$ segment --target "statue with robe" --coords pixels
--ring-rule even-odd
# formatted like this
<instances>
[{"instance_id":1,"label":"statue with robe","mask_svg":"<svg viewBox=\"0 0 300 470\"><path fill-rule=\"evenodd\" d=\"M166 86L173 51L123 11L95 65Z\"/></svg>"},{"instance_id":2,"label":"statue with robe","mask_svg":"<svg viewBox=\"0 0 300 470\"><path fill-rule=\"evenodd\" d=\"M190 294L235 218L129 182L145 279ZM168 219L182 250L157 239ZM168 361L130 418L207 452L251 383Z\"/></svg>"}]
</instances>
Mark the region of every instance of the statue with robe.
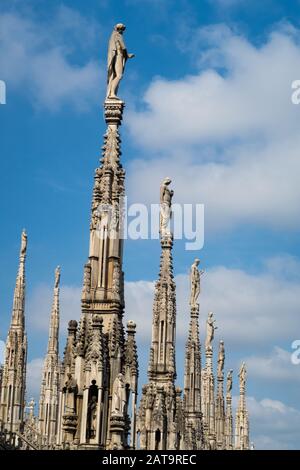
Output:
<instances>
[{"instance_id":1,"label":"statue with robe","mask_svg":"<svg viewBox=\"0 0 300 470\"><path fill-rule=\"evenodd\" d=\"M225 357L225 353L224 342L222 341L220 341L219 351L218 362L218 371L217 373L218 377L221 377L223 373L224 367Z\"/></svg>"},{"instance_id":2,"label":"statue with robe","mask_svg":"<svg viewBox=\"0 0 300 470\"><path fill-rule=\"evenodd\" d=\"M215 325L215 321L213 318L213 312L209 312L207 322L207 330L206 341L205 345L206 349L212 349L212 342L214 338L214 333L217 328Z\"/></svg>"},{"instance_id":3,"label":"statue with robe","mask_svg":"<svg viewBox=\"0 0 300 470\"><path fill-rule=\"evenodd\" d=\"M25 229L23 229L21 239L21 245L20 256L25 256L27 247L27 235Z\"/></svg>"},{"instance_id":4,"label":"statue with robe","mask_svg":"<svg viewBox=\"0 0 300 470\"><path fill-rule=\"evenodd\" d=\"M114 384L113 382L112 404L112 415L119 415L123 416L125 410L126 400L126 393L124 380L123 375L122 373L119 373L115 379Z\"/></svg>"},{"instance_id":5,"label":"statue with robe","mask_svg":"<svg viewBox=\"0 0 300 470\"><path fill-rule=\"evenodd\" d=\"M244 362L243 362L239 373L240 385L240 389L244 389L245 388L246 378L246 366Z\"/></svg>"},{"instance_id":6,"label":"statue with robe","mask_svg":"<svg viewBox=\"0 0 300 470\"><path fill-rule=\"evenodd\" d=\"M108 50L107 73L107 92L106 99L119 99L117 96L119 85L124 73L125 66L127 59L134 57L134 54L128 53L124 42L123 35L126 28L124 24L118 22L115 26L110 38L109 43Z\"/></svg>"},{"instance_id":7,"label":"statue with robe","mask_svg":"<svg viewBox=\"0 0 300 470\"><path fill-rule=\"evenodd\" d=\"M233 370L229 370L231 371L228 371L227 377L226 392L228 396L231 393L233 381Z\"/></svg>"},{"instance_id":8,"label":"statue with robe","mask_svg":"<svg viewBox=\"0 0 300 470\"><path fill-rule=\"evenodd\" d=\"M58 266L55 271L55 288L58 288L60 280L60 266Z\"/></svg>"},{"instance_id":9,"label":"statue with robe","mask_svg":"<svg viewBox=\"0 0 300 470\"><path fill-rule=\"evenodd\" d=\"M88 405L88 437L92 439L96 437L97 416L97 396L93 395Z\"/></svg>"},{"instance_id":10,"label":"statue with robe","mask_svg":"<svg viewBox=\"0 0 300 470\"><path fill-rule=\"evenodd\" d=\"M171 179L167 177L163 181L160 188L160 234L163 239L170 234L170 230L169 225L171 217L171 211L173 194L174 194L173 190L170 190L168 186L170 185Z\"/></svg>"},{"instance_id":11,"label":"statue with robe","mask_svg":"<svg viewBox=\"0 0 300 470\"><path fill-rule=\"evenodd\" d=\"M200 292L200 279L201 275L205 272L203 270L199 271L198 267L200 263L200 261L197 257L191 267L191 272L190 276L191 282L191 289L190 304L193 308L199 306L199 303L197 302Z\"/></svg>"},{"instance_id":12,"label":"statue with robe","mask_svg":"<svg viewBox=\"0 0 300 470\"><path fill-rule=\"evenodd\" d=\"M67 413L75 413L76 411L76 397L78 392L78 388L76 379L74 378L73 377L71 373L67 373L67 381L65 382L65 386L63 387L63 391L66 395L65 404Z\"/></svg>"}]
</instances>

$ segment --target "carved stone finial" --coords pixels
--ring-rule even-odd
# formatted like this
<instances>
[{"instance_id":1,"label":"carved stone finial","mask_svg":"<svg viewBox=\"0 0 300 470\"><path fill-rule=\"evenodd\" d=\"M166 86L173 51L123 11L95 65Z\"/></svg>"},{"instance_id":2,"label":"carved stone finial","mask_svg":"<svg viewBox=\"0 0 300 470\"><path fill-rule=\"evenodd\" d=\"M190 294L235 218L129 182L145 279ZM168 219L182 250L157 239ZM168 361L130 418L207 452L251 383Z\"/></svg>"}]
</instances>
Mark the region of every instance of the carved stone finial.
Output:
<instances>
[{"instance_id":1,"label":"carved stone finial","mask_svg":"<svg viewBox=\"0 0 300 470\"><path fill-rule=\"evenodd\" d=\"M60 279L60 274L61 270L60 266L57 266L57 267L55 271L55 286L53 287L57 288L59 287Z\"/></svg>"}]
</instances>

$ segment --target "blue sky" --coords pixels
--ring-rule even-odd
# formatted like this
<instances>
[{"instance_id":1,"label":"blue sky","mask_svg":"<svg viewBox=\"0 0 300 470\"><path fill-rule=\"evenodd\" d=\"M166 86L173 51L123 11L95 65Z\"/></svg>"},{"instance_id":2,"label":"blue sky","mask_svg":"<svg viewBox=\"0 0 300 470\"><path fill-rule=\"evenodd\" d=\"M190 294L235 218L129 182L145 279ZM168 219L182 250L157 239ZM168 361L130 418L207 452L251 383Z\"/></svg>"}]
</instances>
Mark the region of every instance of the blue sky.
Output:
<instances>
[{"instance_id":1,"label":"blue sky","mask_svg":"<svg viewBox=\"0 0 300 470\"><path fill-rule=\"evenodd\" d=\"M300 330L299 309L300 279L299 243L299 133L300 107L291 103L291 82L300 78L300 1L212 0L154 0L24 1L0 0L0 77L7 85L7 104L0 106L1 191L0 208L3 223L1 233L0 308L1 314L0 339L4 341L9 324L21 229L26 226L29 239L27 266L27 326L29 337L29 361L28 394L37 396L40 368L45 349L54 269L59 263L62 267L62 342L68 318L78 318L83 266L88 253L90 205L94 169L98 164L105 128L102 109L104 95L107 40L114 24L121 21L126 24L126 44L137 55L128 65L119 93L126 102L122 132L122 160L127 172L127 194L131 202L157 202L159 183L167 173L173 180L176 202L205 203L205 246L200 252L186 251L183 242L177 241L174 248L174 268L178 290L178 374L180 383L187 318L188 270L194 257L199 255L206 271L201 298L201 321L202 337L208 310L214 310L219 325L217 339L225 339L227 366L237 370L242 360L246 360L249 368L248 389L252 440L258 448L299 448L300 435L299 416L300 366L291 365L291 341L298 339ZM153 285L159 266L159 245L157 241L130 241L126 241L124 267L126 276L127 318L139 319L142 312L145 320L140 326L139 347L141 370L146 368L150 332ZM142 372L140 384L147 379Z\"/></svg>"}]
</instances>

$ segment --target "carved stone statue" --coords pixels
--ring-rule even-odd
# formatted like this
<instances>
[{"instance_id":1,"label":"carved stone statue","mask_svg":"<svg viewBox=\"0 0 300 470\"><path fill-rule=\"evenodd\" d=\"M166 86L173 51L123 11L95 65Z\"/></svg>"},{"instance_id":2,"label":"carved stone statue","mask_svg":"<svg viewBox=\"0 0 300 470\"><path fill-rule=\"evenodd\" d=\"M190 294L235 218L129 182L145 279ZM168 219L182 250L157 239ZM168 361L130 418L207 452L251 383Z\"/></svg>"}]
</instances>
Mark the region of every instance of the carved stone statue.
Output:
<instances>
[{"instance_id":1,"label":"carved stone statue","mask_svg":"<svg viewBox=\"0 0 300 470\"><path fill-rule=\"evenodd\" d=\"M246 366L244 362L243 361L239 374L240 384L240 388L243 389L245 388L246 378Z\"/></svg>"},{"instance_id":2,"label":"carved stone statue","mask_svg":"<svg viewBox=\"0 0 300 470\"><path fill-rule=\"evenodd\" d=\"M191 272L190 276L191 282L191 291L190 304L193 308L199 305L197 302L200 292L200 279L201 275L205 272L203 270L199 271L198 269L199 263L200 265L200 260L196 258L193 263L191 267Z\"/></svg>"},{"instance_id":3,"label":"carved stone statue","mask_svg":"<svg viewBox=\"0 0 300 470\"><path fill-rule=\"evenodd\" d=\"M123 375L122 373L119 373L116 378L113 384L112 403L112 415L119 415L123 416L125 410L126 398L126 393Z\"/></svg>"},{"instance_id":4,"label":"carved stone statue","mask_svg":"<svg viewBox=\"0 0 300 470\"><path fill-rule=\"evenodd\" d=\"M224 342L222 341L220 341L219 353L218 360L218 371L217 373L218 377L221 377L223 373L224 367L225 357L225 353Z\"/></svg>"},{"instance_id":5,"label":"carved stone statue","mask_svg":"<svg viewBox=\"0 0 300 470\"><path fill-rule=\"evenodd\" d=\"M233 380L233 370L229 370L231 371L228 371L227 377L226 392L228 395L231 393Z\"/></svg>"},{"instance_id":6,"label":"carved stone statue","mask_svg":"<svg viewBox=\"0 0 300 470\"><path fill-rule=\"evenodd\" d=\"M213 318L213 312L209 312L207 322L207 329L206 344L205 342L206 349L211 349L212 347L212 342L214 338L214 333L217 328L215 325L215 321Z\"/></svg>"},{"instance_id":7,"label":"carved stone statue","mask_svg":"<svg viewBox=\"0 0 300 470\"><path fill-rule=\"evenodd\" d=\"M167 177L163 181L160 188L160 234L162 238L166 237L166 236L170 235L169 223L171 218L171 213L172 199L174 192L167 187L171 184L171 179Z\"/></svg>"},{"instance_id":8,"label":"carved stone statue","mask_svg":"<svg viewBox=\"0 0 300 470\"><path fill-rule=\"evenodd\" d=\"M21 245L20 256L25 256L27 247L27 235L25 229L23 229L21 239Z\"/></svg>"},{"instance_id":9,"label":"carved stone statue","mask_svg":"<svg viewBox=\"0 0 300 470\"><path fill-rule=\"evenodd\" d=\"M58 288L60 280L60 266L58 266L55 271L55 288Z\"/></svg>"},{"instance_id":10,"label":"carved stone statue","mask_svg":"<svg viewBox=\"0 0 300 470\"><path fill-rule=\"evenodd\" d=\"M127 59L134 57L134 54L128 53L125 45L123 37L123 33L126 28L124 24L118 22L115 26L110 38L109 42L108 51L107 74L107 99L119 99L117 95L119 84L123 76L124 72L125 66Z\"/></svg>"},{"instance_id":11,"label":"carved stone statue","mask_svg":"<svg viewBox=\"0 0 300 470\"><path fill-rule=\"evenodd\" d=\"M63 389L63 393L67 394L66 395L66 399L65 403L66 407L66 412L75 413L76 411L76 396L78 392L78 388L76 379L74 378L73 377L71 373L67 373L67 380Z\"/></svg>"},{"instance_id":12,"label":"carved stone statue","mask_svg":"<svg viewBox=\"0 0 300 470\"><path fill-rule=\"evenodd\" d=\"M93 395L88 405L88 437L91 438L95 438L96 436L97 416L97 396Z\"/></svg>"}]
</instances>

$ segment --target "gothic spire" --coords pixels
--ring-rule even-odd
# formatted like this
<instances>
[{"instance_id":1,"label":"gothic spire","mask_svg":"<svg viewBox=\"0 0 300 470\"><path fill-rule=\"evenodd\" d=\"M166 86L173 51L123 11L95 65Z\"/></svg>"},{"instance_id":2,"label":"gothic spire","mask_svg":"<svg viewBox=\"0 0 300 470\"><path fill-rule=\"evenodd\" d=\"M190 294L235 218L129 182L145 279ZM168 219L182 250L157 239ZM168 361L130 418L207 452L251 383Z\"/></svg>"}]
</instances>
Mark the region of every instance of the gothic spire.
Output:
<instances>
[{"instance_id":1,"label":"gothic spire","mask_svg":"<svg viewBox=\"0 0 300 470\"><path fill-rule=\"evenodd\" d=\"M190 276L191 284L190 315L190 319L188 335L185 352L184 396L185 433L186 449L194 450L202 448L203 442L202 416L201 409L201 350L199 332L199 304L197 300L200 293L200 278L201 272L197 269L200 261L196 258L191 267L191 272Z\"/></svg>"},{"instance_id":2,"label":"gothic spire","mask_svg":"<svg viewBox=\"0 0 300 470\"><path fill-rule=\"evenodd\" d=\"M239 374L239 381L240 393L239 402L236 414L236 441L235 446L237 450L249 450L249 423L248 412L246 406L246 366L244 362L241 366Z\"/></svg>"},{"instance_id":3,"label":"gothic spire","mask_svg":"<svg viewBox=\"0 0 300 470\"><path fill-rule=\"evenodd\" d=\"M5 360L2 379L0 403L0 420L10 431L20 431L23 424L25 395L26 381L27 347L27 339L25 331L25 264L27 245L27 235L24 229L21 236L21 243L19 259L19 266L14 293L11 323L7 338L5 352Z\"/></svg>"},{"instance_id":4,"label":"gothic spire","mask_svg":"<svg viewBox=\"0 0 300 470\"><path fill-rule=\"evenodd\" d=\"M55 279L53 297L53 301L50 319L49 332L48 349L48 353L54 353L58 354L59 344L59 323L60 319L59 310L59 294L60 288L59 290L60 278L60 266L58 266L55 271Z\"/></svg>"},{"instance_id":5,"label":"gothic spire","mask_svg":"<svg viewBox=\"0 0 300 470\"><path fill-rule=\"evenodd\" d=\"M229 370L227 374L226 385L226 407L225 430L225 445L227 450L232 450L233 448L233 427L232 404L232 388L233 374L233 370Z\"/></svg>"},{"instance_id":6,"label":"gothic spire","mask_svg":"<svg viewBox=\"0 0 300 470\"><path fill-rule=\"evenodd\" d=\"M168 188L171 181L169 178L165 178L161 185L160 192L160 233L161 251L159 275L155 287L153 311L153 321L152 340L148 373L149 379L160 382L165 381L174 383L176 378L175 349L176 313L176 302L175 285L173 273L173 261L172 257L173 237L170 228L170 222L172 210L172 203L173 191Z\"/></svg>"},{"instance_id":7,"label":"gothic spire","mask_svg":"<svg viewBox=\"0 0 300 470\"><path fill-rule=\"evenodd\" d=\"M50 318L49 331L49 335L47 353L45 357L42 375L42 379L39 406L39 430L44 437L48 445L52 445L55 443L57 426L58 402L59 398L60 359L59 361L59 294L60 272L60 267L58 266L55 271L55 276L53 301Z\"/></svg>"},{"instance_id":8,"label":"gothic spire","mask_svg":"<svg viewBox=\"0 0 300 470\"><path fill-rule=\"evenodd\" d=\"M217 447L220 451L225 448L225 411L223 389L224 377L224 373L225 351L224 342L221 340L219 344L218 362L217 377L217 385L216 408L216 438Z\"/></svg>"},{"instance_id":9,"label":"gothic spire","mask_svg":"<svg viewBox=\"0 0 300 470\"><path fill-rule=\"evenodd\" d=\"M16 281L13 303L13 309L11 322L11 326L25 328L24 304L25 306L25 265L27 246L27 235L25 229L23 229L21 237L21 244L19 258L19 266Z\"/></svg>"}]
</instances>

